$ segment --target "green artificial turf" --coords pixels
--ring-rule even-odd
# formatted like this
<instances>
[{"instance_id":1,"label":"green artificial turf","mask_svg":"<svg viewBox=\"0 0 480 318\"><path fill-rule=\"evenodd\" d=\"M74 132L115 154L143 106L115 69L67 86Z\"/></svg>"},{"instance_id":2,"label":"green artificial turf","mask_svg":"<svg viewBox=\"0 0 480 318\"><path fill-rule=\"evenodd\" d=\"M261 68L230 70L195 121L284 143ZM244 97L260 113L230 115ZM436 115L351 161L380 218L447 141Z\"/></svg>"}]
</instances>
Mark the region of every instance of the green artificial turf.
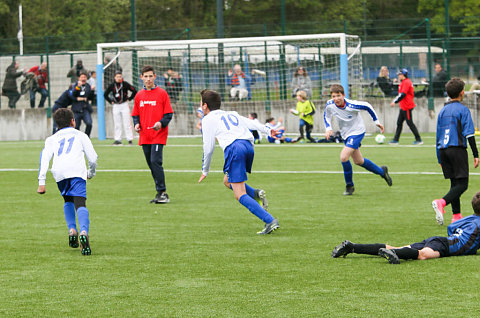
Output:
<instances>
[{"instance_id":1,"label":"green artificial turf","mask_svg":"<svg viewBox=\"0 0 480 318\"><path fill-rule=\"evenodd\" d=\"M480 296L477 287L480 277L478 256L454 257L423 261L404 261L399 265L390 265L384 258L351 254L344 259L331 259L331 250L344 239L365 243L409 244L436 235L446 236L446 228L436 224L431 201L444 195L449 188L436 161L433 135L425 135L425 145L414 147L375 145L373 137L365 137L363 155L380 165L387 165L392 173L393 185L390 189L379 176L364 173L362 167L354 166L355 195L343 197L344 183L339 156L341 145L304 144L288 145L256 145L253 171L248 182L253 187L266 189L270 212L279 220L281 228L269 236L255 235L264 225L235 200L232 192L222 185L223 153L216 147L211 174L200 184L196 183L200 175L202 151L200 138L171 138L164 152L167 189L172 202L165 205L148 204L155 194L153 181L139 146L113 147L110 141L93 141L99 157L97 174L87 185L92 256L82 256L79 249L69 248L61 198L50 172L47 176L47 194L36 195L38 161L43 142L0 142L0 316L11 317L377 317L478 317ZM470 199L480 188L479 175L471 175L469 188L462 198L463 215L471 214ZM410 144L414 139L405 133L402 143ZM451 209L447 207L446 224L451 219Z\"/></svg>"}]
</instances>

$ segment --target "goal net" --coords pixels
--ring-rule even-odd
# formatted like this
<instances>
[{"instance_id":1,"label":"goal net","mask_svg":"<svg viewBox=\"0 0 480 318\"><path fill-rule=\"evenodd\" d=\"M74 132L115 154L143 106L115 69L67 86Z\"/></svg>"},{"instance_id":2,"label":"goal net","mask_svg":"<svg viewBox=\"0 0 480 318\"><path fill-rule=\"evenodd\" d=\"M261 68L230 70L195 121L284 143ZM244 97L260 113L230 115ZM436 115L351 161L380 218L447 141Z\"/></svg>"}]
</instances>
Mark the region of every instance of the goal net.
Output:
<instances>
[{"instance_id":1,"label":"goal net","mask_svg":"<svg viewBox=\"0 0 480 318\"><path fill-rule=\"evenodd\" d=\"M174 105L175 112L194 113L199 104L199 92L206 88L215 90L220 93L225 104L245 113L255 105L262 105L267 113L274 107L295 107L295 89L304 90L312 101L323 101L328 98L330 84L339 83L345 87L347 97L361 97L362 64L360 37L343 33L327 34L216 39L106 43L97 44L97 99L99 122L99 139L105 138L103 89L110 83L99 84L101 80L109 81L113 80L112 72L120 66L123 71L124 79L138 88L144 87L140 75L142 67L146 65L153 66L157 75L156 84L166 89Z\"/></svg>"}]
</instances>

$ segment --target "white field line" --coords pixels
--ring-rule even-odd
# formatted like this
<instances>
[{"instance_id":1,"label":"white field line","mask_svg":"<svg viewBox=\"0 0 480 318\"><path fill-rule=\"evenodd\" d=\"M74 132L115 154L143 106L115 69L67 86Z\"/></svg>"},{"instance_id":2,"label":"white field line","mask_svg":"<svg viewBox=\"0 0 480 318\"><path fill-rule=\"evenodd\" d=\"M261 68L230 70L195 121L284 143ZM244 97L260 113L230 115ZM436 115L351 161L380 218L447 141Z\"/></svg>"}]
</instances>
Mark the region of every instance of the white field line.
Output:
<instances>
[{"instance_id":1,"label":"white field line","mask_svg":"<svg viewBox=\"0 0 480 318\"><path fill-rule=\"evenodd\" d=\"M253 171L254 174L258 173L263 174L343 174L343 171L336 171L316 170L311 171ZM389 174L396 175L443 175L443 172L424 172L412 171L390 172L389 170ZM96 172L115 172L113 173L122 172L142 172L150 173L150 169L97 169ZM2 168L0 172L38 172L38 169L9 168ZM201 169L195 170L173 170L165 169L165 172L172 173L201 173ZM371 174L371 172L365 171L355 171L354 174ZM210 173L223 173L223 171L219 170L211 170ZM480 173L474 173L470 172L470 175L478 176Z\"/></svg>"}]
</instances>

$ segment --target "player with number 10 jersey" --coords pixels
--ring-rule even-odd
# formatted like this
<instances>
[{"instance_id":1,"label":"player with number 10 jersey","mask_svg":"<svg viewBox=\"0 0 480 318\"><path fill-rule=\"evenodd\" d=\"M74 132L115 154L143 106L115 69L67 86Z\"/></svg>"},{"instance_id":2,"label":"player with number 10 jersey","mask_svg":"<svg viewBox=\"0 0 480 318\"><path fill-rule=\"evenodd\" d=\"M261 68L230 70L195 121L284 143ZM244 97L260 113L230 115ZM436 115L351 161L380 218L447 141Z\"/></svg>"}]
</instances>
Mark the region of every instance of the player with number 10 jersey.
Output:
<instances>
[{"instance_id":1,"label":"player with number 10 jersey","mask_svg":"<svg viewBox=\"0 0 480 318\"><path fill-rule=\"evenodd\" d=\"M247 172L250 173L253 162L254 154L254 138L250 130L257 130L272 136L276 135L276 131L240 115L236 112L232 111L225 111L220 109L221 104L221 100L220 96L217 92L209 90L205 90L201 92L202 99L201 105L204 116L201 122L203 142L203 149L204 153L203 158L202 173L200 177L199 182L206 178L209 172L212 157L215 145L215 139L217 139L220 146L224 152L224 157L225 161L223 170L225 174L224 181L225 186L233 190L236 199L252 213L265 223L264 229L256 234L269 234L280 227L278 221L266 211L267 207L267 203L264 190L260 189L255 189L246 184L247 176ZM262 203L261 207L258 201Z\"/></svg>"}]
</instances>

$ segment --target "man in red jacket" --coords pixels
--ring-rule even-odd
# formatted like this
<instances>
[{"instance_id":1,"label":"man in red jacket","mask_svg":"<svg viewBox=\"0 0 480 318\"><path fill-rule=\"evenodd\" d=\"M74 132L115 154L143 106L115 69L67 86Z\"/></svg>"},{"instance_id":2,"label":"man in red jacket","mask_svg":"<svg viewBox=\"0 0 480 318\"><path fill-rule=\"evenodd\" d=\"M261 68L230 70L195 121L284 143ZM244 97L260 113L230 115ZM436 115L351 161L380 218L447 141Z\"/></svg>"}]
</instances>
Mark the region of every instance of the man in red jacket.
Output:
<instances>
[{"instance_id":1,"label":"man in red jacket","mask_svg":"<svg viewBox=\"0 0 480 318\"><path fill-rule=\"evenodd\" d=\"M157 194L149 203L169 203L169 197L166 191L165 179L163 165L163 147L166 143L168 135L168 125L173 116L173 112L168 94L165 90L155 85L156 74L152 66L143 66L141 77L144 83L144 89L140 90L136 95L132 114L135 130L140 134L139 143L142 147L148 165L151 171L155 183Z\"/></svg>"},{"instance_id":2,"label":"man in red jacket","mask_svg":"<svg viewBox=\"0 0 480 318\"><path fill-rule=\"evenodd\" d=\"M414 89L413 85L411 81L408 77L408 70L404 68L397 74L399 79L401 82L399 86L399 95L392 101L391 106L392 108L397 103L399 103L400 109L399 115L397 121L397 126L395 135L393 139L388 143L393 144L398 144L400 136L403 127L403 123L406 119L407 124L410 128L415 137L414 145L419 145L424 144L413 121L412 116L412 109L416 106L413 100L414 96Z\"/></svg>"},{"instance_id":3,"label":"man in red jacket","mask_svg":"<svg viewBox=\"0 0 480 318\"><path fill-rule=\"evenodd\" d=\"M37 91L41 94L41 98L40 102L38 106L40 108L44 107L44 104L48 96L48 92L46 86L47 81L48 83L47 67L47 63L43 62L40 66L35 66L28 70L28 73L32 73L36 75L35 76L37 83L36 88L33 88L30 92L30 102L31 108L35 108L35 97Z\"/></svg>"}]
</instances>

